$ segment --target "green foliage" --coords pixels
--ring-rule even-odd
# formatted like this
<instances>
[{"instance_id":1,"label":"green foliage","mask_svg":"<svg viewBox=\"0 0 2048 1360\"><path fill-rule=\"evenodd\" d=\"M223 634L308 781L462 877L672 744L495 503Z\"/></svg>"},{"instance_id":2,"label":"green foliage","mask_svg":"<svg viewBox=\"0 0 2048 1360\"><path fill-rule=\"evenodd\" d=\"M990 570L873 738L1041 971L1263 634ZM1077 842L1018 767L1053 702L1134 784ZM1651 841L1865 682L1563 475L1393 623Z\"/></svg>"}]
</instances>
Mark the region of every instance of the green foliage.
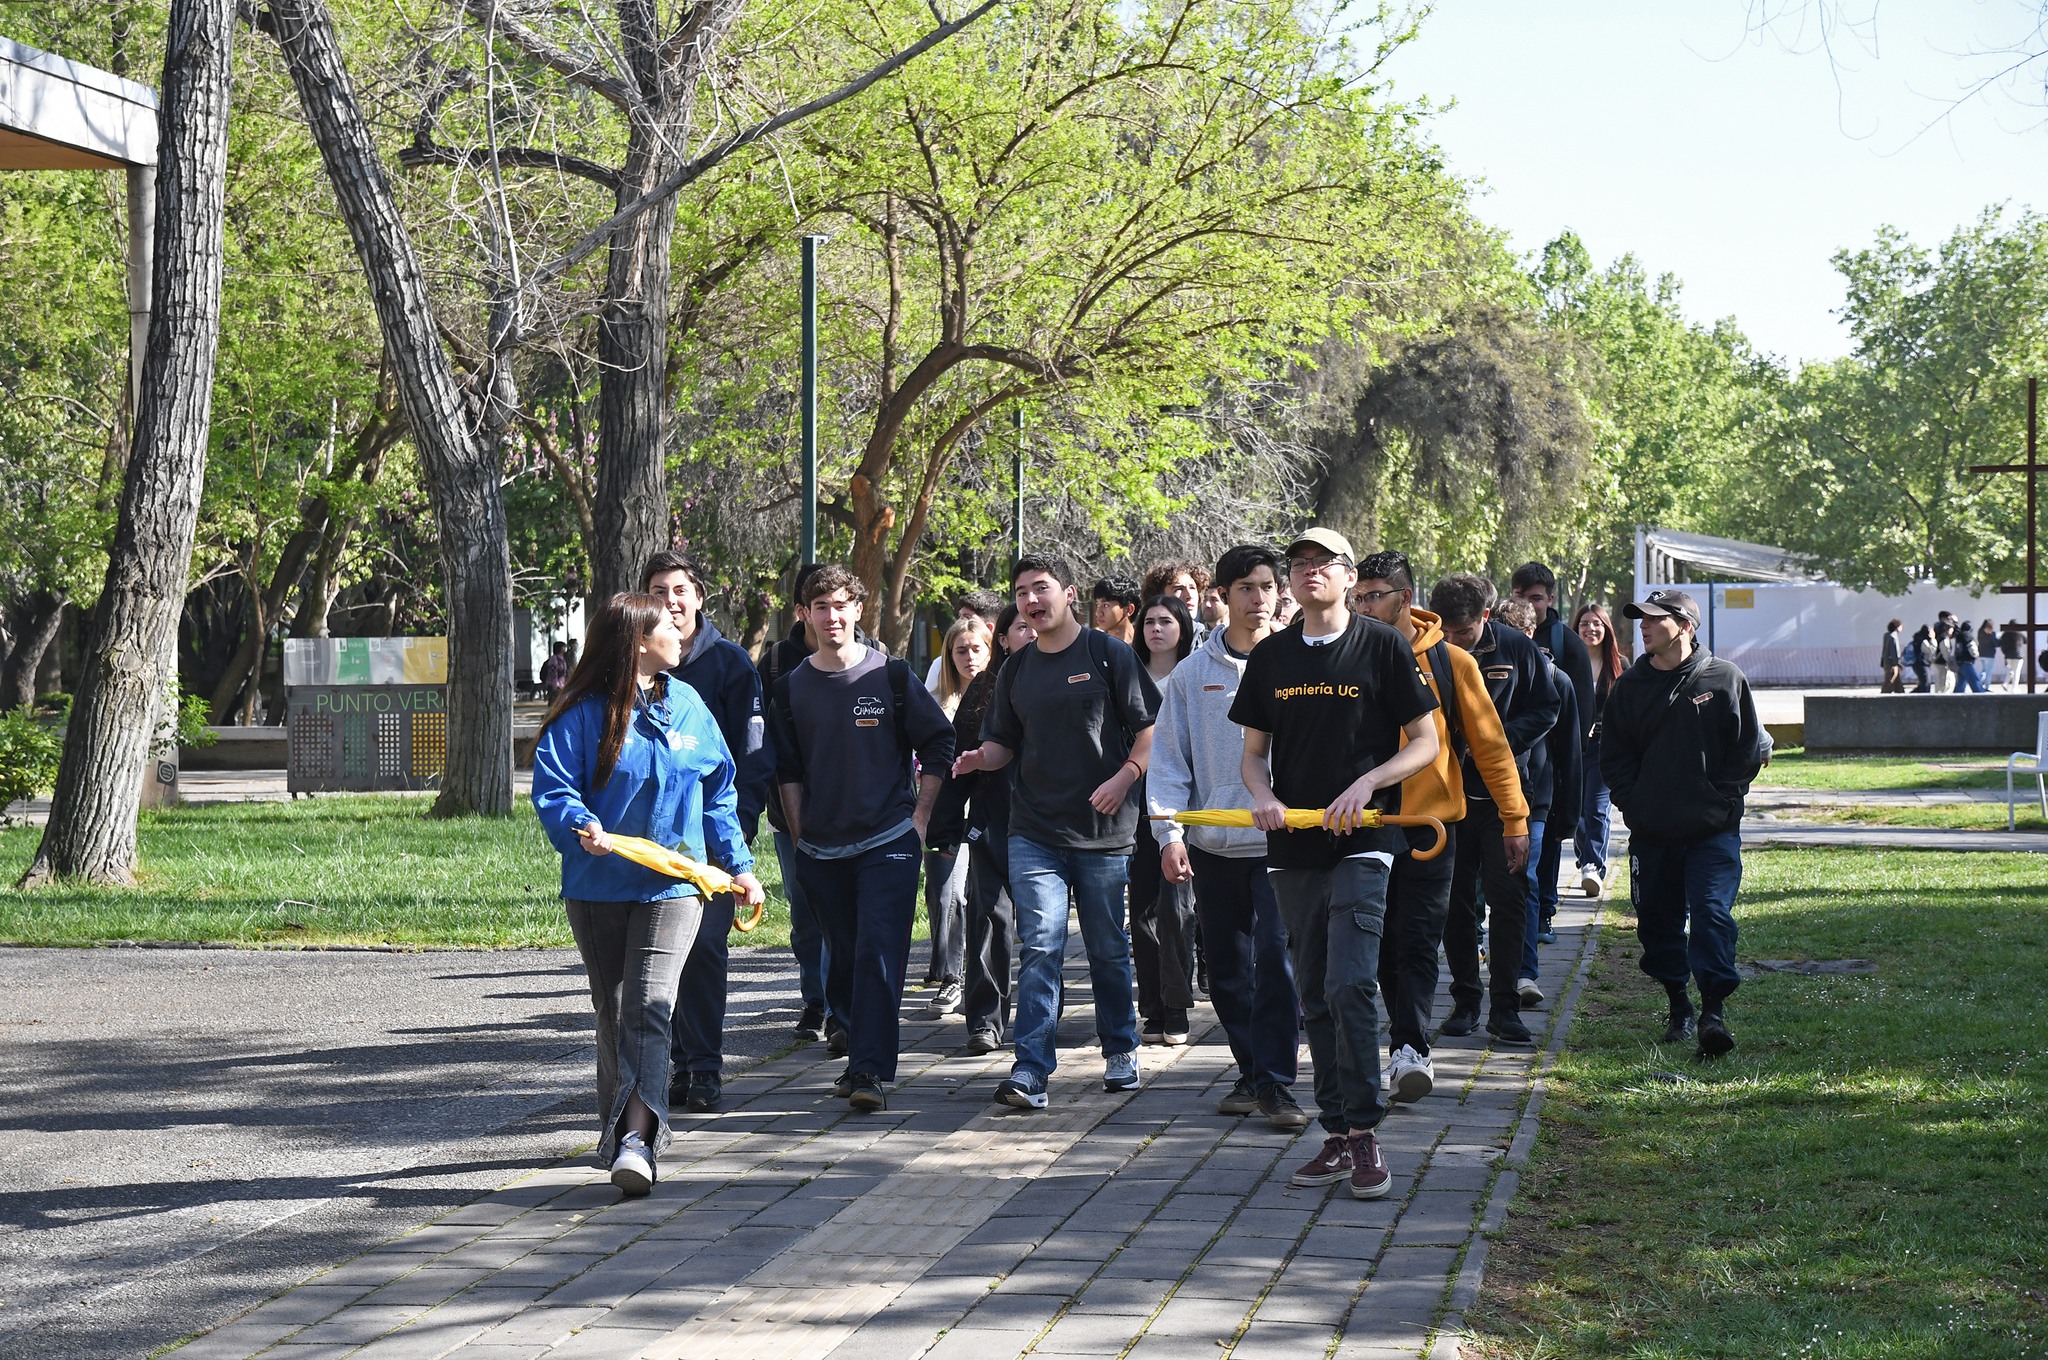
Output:
<instances>
[{"instance_id":1,"label":"green foliage","mask_svg":"<svg viewBox=\"0 0 2048 1360\"><path fill-rule=\"evenodd\" d=\"M6 810L17 802L33 798L53 788L57 776L62 744L60 731L38 720L31 707L24 706L0 715L0 822L4 822Z\"/></svg>"},{"instance_id":2,"label":"green foliage","mask_svg":"<svg viewBox=\"0 0 2048 1360\"><path fill-rule=\"evenodd\" d=\"M2024 450L2024 380L2048 363L2048 218L1993 208L1930 251L1886 227L1869 247L1836 255L1849 295L1843 312L1856 344L1849 359L1808 367L1784 385L1771 426L1756 445L1755 476L1730 491L1729 508L1740 519L1768 527L1781 545L1814 553L1831 576L1848 584L1897 592L1926 577L1948 585L1982 587L2019 579L2024 539L2021 478L1968 475L1969 465L2016 461Z\"/></svg>"}]
</instances>

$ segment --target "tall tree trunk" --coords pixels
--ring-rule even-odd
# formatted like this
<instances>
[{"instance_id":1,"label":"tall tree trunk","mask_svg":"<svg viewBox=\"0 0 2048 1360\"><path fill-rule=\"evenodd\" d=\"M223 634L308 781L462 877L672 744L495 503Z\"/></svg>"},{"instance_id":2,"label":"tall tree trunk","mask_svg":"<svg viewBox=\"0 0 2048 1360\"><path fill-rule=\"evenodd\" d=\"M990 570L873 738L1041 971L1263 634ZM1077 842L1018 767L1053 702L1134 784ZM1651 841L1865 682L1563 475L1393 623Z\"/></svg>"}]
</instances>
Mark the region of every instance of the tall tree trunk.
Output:
<instances>
[{"instance_id":1,"label":"tall tree trunk","mask_svg":"<svg viewBox=\"0 0 2048 1360\"><path fill-rule=\"evenodd\" d=\"M480 396L470 401L458 382L439 337L425 278L398 211L377 148L347 79L337 38L324 0L271 0L268 14L373 293L399 394L424 469L441 539L448 624L449 692L446 768L435 814L509 814L512 795L512 594L506 519L499 484L500 460ZM487 386L502 405L508 376L498 351Z\"/></svg>"},{"instance_id":2,"label":"tall tree trunk","mask_svg":"<svg viewBox=\"0 0 2048 1360\"><path fill-rule=\"evenodd\" d=\"M591 594L598 602L617 591L637 589L644 561L670 543L670 506L665 467L668 400L666 378L675 201L673 195L618 229L610 241L605 296L598 327L600 399ZM700 0L685 9L680 31L663 39L655 0L618 0L620 49L639 98L630 109L627 151L616 197L621 210L657 187L690 159L691 110L700 76L742 8L741 0Z\"/></svg>"},{"instance_id":3,"label":"tall tree trunk","mask_svg":"<svg viewBox=\"0 0 2048 1360\"><path fill-rule=\"evenodd\" d=\"M37 695L36 679L50 646L58 634L67 600L61 592L37 591L22 602L14 620L14 639L0 668L0 714L35 702Z\"/></svg>"},{"instance_id":4,"label":"tall tree trunk","mask_svg":"<svg viewBox=\"0 0 2048 1360\"><path fill-rule=\"evenodd\" d=\"M243 700L243 724L249 724L261 679L261 668L272 626L282 614L286 598L305 570L308 555L321 538L328 519L325 498L315 498L303 513L303 527L288 540L267 584L256 574L258 546L251 544L251 558L243 574L248 590L247 621L241 643L210 698L210 720L217 725L226 721L240 696Z\"/></svg>"},{"instance_id":5,"label":"tall tree trunk","mask_svg":"<svg viewBox=\"0 0 2048 1360\"><path fill-rule=\"evenodd\" d=\"M105 582L94 616L86 662L70 720L49 822L22 887L68 878L132 883L140 780L167 682L175 681L176 624L185 597L205 463L219 325L223 258L223 215L235 0L173 0L169 17L160 119L153 299L133 448L124 482Z\"/></svg>"}]
</instances>

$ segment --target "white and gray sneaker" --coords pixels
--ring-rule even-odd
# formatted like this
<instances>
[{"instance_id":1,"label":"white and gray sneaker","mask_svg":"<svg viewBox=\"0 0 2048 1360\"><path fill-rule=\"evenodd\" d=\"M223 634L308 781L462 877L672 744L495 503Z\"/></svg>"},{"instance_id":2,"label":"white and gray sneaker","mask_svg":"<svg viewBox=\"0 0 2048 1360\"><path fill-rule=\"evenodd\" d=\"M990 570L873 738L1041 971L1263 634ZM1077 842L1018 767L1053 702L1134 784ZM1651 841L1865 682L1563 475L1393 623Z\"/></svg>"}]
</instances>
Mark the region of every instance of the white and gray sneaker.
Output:
<instances>
[{"instance_id":1,"label":"white and gray sneaker","mask_svg":"<svg viewBox=\"0 0 2048 1360\"><path fill-rule=\"evenodd\" d=\"M1542 1004L1546 996L1534 978L1523 977L1517 980L1517 994L1522 1008L1533 1008Z\"/></svg>"},{"instance_id":2,"label":"white and gray sneaker","mask_svg":"<svg viewBox=\"0 0 2048 1360\"><path fill-rule=\"evenodd\" d=\"M959 982L942 982L933 998L923 1010L922 1017L928 1019L941 1019L962 1012L963 988Z\"/></svg>"},{"instance_id":3,"label":"white and gray sneaker","mask_svg":"<svg viewBox=\"0 0 2048 1360\"><path fill-rule=\"evenodd\" d=\"M1394 1102L1413 1103L1430 1094L1433 1088L1433 1067L1430 1059L1416 1051L1412 1045L1403 1045L1393 1053L1387 1075L1387 1087Z\"/></svg>"},{"instance_id":4,"label":"white and gray sneaker","mask_svg":"<svg viewBox=\"0 0 2048 1360\"><path fill-rule=\"evenodd\" d=\"M1590 866L1581 870L1579 878L1579 888L1587 898L1599 898L1604 888L1604 883L1600 874Z\"/></svg>"},{"instance_id":5,"label":"white and gray sneaker","mask_svg":"<svg viewBox=\"0 0 2048 1360\"><path fill-rule=\"evenodd\" d=\"M628 1197L640 1197L648 1194L656 1177L653 1153L638 1132L629 1132L622 1139L611 1167L610 1177L612 1184Z\"/></svg>"},{"instance_id":6,"label":"white and gray sneaker","mask_svg":"<svg viewBox=\"0 0 2048 1360\"><path fill-rule=\"evenodd\" d=\"M1140 1076L1136 1053L1132 1052L1114 1055L1106 1055L1103 1082L1106 1091L1115 1092L1134 1090L1140 1085Z\"/></svg>"}]
</instances>

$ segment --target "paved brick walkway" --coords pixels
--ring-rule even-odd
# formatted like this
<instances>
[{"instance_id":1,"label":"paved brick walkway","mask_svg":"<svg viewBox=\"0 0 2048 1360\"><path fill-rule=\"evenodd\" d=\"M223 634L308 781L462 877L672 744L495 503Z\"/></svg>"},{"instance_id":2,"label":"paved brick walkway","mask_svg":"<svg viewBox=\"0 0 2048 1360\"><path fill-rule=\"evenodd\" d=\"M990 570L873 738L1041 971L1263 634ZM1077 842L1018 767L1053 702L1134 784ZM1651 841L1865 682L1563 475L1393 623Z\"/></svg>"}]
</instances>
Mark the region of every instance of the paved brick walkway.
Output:
<instances>
[{"instance_id":1,"label":"paved brick walkway","mask_svg":"<svg viewBox=\"0 0 2048 1360\"><path fill-rule=\"evenodd\" d=\"M682 1119L653 1196L624 1203L588 1158L556 1165L309 1280L176 1351L177 1360L384 1358L738 1360L832 1356L834 1360L992 1360L1015 1355L1371 1359L1454 1355L1456 1315L1477 1292L1486 1232L1498 1226L1535 1130L1531 1074L1556 1051L1587 956L1591 904L1567 896L1544 962L1552 1001L1528 1018L1551 1029L1541 1050L1492 1050L1473 1040L1443 1040L1436 1049L1437 1094L1391 1115L1380 1131L1395 1178L1389 1199L1354 1202L1343 1188L1294 1190L1287 1176L1320 1145L1319 1129L1290 1133L1214 1113L1235 1072L1213 1019L1186 1049L1143 1048L1144 1086L1133 1094L1103 1093L1079 948L1068 960L1068 1010L1049 1112L1008 1112L989 1102L1009 1055L967 1056L961 1024L907 1024L901 1076L885 1114L854 1115L828 1089L840 1065L814 1044L730 1079L722 1113Z\"/></svg>"}]
</instances>

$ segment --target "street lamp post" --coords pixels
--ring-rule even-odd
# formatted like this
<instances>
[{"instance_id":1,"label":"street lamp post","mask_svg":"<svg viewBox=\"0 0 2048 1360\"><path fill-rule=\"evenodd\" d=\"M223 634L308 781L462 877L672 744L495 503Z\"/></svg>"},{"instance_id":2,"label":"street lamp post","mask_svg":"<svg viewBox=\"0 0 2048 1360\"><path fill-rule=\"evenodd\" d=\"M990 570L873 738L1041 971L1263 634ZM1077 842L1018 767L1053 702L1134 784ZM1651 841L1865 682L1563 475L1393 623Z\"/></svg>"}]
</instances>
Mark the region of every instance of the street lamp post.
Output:
<instances>
[{"instance_id":1,"label":"street lamp post","mask_svg":"<svg viewBox=\"0 0 2048 1360\"><path fill-rule=\"evenodd\" d=\"M802 238L802 371L801 412L802 502L799 565L817 561L818 448L817 439L817 249L826 238L820 235L807 235Z\"/></svg>"}]
</instances>

